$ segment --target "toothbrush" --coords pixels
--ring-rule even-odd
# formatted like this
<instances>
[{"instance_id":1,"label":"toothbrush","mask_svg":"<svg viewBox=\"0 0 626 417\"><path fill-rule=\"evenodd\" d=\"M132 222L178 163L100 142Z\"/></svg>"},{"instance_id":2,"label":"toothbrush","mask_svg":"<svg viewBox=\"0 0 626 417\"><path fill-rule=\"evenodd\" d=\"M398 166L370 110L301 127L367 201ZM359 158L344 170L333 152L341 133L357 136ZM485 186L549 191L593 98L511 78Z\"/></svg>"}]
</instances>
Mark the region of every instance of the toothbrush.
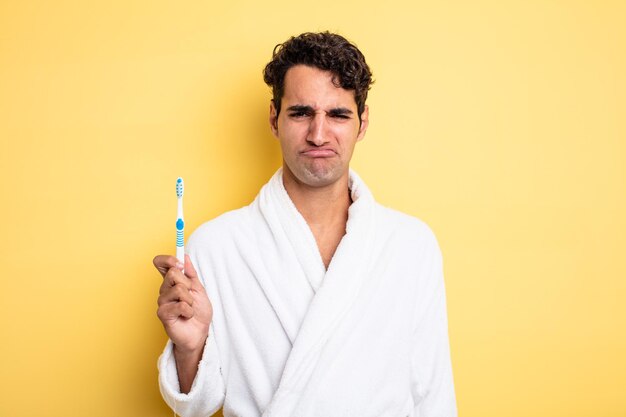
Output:
<instances>
[{"instance_id":1,"label":"toothbrush","mask_svg":"<svg viewBox=\"0 0 626 417\"><path fill-rule=\"evenodd\" d=\"M176 234L176 256L179 262L181 262L184 266L184 228L183 205L183 201L184 183L182 178L178 177L176 181L177 209Z\"/></svg>"}]
</instances>

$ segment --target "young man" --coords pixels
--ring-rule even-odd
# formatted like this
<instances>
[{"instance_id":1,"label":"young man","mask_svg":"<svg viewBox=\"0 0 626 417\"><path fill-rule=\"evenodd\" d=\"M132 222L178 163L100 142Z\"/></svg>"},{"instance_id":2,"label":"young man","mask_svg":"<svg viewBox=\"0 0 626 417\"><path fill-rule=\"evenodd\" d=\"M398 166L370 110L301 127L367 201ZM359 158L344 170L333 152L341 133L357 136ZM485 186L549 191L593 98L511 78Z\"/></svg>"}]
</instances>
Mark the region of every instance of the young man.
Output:
<instances>
[{"instance_id":1,"label":"young man","mask_svg":"<svg viewBox=\"0 0 626 417\"><path fill-rule=\"evenodd\" d=\"M356 143L364 137L368 124L367 92L371 84L371 73L361 52L343 37L328 33L304 33L277 47L263 77L273 91L269 123L282 148L283 164L250 205L227 213L199 227L188 240L184 272L174 256L156 256L153 263L164 277L160 292L158 314L170 339L159 362L161 392L168 404L182 416L209 416L222 407L224 416L304 417L357 416L456 416L456 407L448 342L445 296L440 252L434 234L422 221L378 205L363 182L348 166Z\"/></svg>"}]
</instances>

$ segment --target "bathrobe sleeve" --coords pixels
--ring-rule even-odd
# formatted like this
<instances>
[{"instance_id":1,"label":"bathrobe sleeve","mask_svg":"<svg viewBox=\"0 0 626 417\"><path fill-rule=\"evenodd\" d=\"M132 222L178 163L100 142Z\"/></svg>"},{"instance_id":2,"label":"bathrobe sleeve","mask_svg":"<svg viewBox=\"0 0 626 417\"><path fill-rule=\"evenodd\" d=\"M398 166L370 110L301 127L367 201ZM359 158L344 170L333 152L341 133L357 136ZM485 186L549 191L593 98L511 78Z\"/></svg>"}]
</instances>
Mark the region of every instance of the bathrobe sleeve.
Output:
<instances>
[{"instance_id":1,"label":"bathrobe sleeve","mask_svg":"<svg viewBox=\"0 0 626 417\"><path fill-rule=\"evenodd\" d=\"M186 394L181 393L173 350L173 343L169 340L158 362L159 374L159 385L162 396L173 411L182 417L207 417L213 415L222 407L225 396L225 391L218 358L217 346L214 339L212 329L210 329L201 360L198 367L198 371L192 385L190 392Z\"/></svg>"},{"instance_id":2,"label":"bathrobe sleeve","mask_svg":"<svg viewBox=\"0 0 626 417\"><path fill-rule=\"evenodd\" d=\"M421 272L423 279L416 309L416 323L413 335L412 348L412 391L415 405L413 417L452 417L457 416L457 412L449 344L445 289L443 277L441 252L433 234L427 247Z\"/></svg>"},{"instance_id":3,"label":"bathrobe sleeve","mask_svg":"<svg viewBox=\"0 0 626 417\"><path fill-rule=\"evenodd\" d=\"M225 397L225 386L218 346L216 341L213 323L210 324L209 335L206 341L201 360L198 366L198 371L188 394L180 393L180 389L172 341L168 341L164 350L158 361L160 391L165 401L175 413L183 417L208 417L217 412L223 405ZM199 233L193 233L188 240L186 251L189 255L193 264L198 272L200 279L208 294L214 309L214 318L219 298L215 289L207 288L206 271L202 270L198 253L201 252L202 244Z\"/></svg>"}]
</instances>

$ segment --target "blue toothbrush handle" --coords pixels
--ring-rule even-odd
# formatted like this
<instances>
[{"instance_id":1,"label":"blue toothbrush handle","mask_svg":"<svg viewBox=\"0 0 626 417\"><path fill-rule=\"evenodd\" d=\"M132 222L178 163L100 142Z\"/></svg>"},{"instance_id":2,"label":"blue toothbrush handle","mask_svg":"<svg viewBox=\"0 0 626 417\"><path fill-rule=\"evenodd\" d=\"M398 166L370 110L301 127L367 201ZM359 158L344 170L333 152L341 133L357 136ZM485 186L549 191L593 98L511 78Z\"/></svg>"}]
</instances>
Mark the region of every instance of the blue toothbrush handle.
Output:
<instances>
[{"instance_id":1,"label":"blue toothbrush handle","mask_svg":"<svg viewBox=\"0 0 626 417\"><path fill-rule=\"evenodd\" d=\"M184 264L184 223L183 219L179 218L176 223L176 256L179 261Z\"/></svg>"}]
</instances>

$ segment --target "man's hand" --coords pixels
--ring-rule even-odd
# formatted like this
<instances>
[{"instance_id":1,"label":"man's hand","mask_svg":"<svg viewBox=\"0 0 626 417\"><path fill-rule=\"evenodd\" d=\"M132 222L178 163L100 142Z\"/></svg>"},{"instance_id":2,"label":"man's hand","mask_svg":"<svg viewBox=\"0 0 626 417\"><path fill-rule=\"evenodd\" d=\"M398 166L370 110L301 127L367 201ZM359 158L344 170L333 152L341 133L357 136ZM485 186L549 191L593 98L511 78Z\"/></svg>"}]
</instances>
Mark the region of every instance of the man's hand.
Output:
<instances>
[{"instance_id":1,"label":"man's hand","mask_svg":"<svg viewBox=\"0 0 626 417\"><path fill-rule=\"evenodd\" d=\"M208 333L213 314L212 305L188 255L185 254L184 275L182 271L183 266L174 256L166 255L158 255L153 259L153 264L163 277L163 282L160 288L160 294L157 301L158 305L157 315L162 322L167 334L174 344L176 353L188 356L201 356Z\"/></svg>"}]
</instances>

